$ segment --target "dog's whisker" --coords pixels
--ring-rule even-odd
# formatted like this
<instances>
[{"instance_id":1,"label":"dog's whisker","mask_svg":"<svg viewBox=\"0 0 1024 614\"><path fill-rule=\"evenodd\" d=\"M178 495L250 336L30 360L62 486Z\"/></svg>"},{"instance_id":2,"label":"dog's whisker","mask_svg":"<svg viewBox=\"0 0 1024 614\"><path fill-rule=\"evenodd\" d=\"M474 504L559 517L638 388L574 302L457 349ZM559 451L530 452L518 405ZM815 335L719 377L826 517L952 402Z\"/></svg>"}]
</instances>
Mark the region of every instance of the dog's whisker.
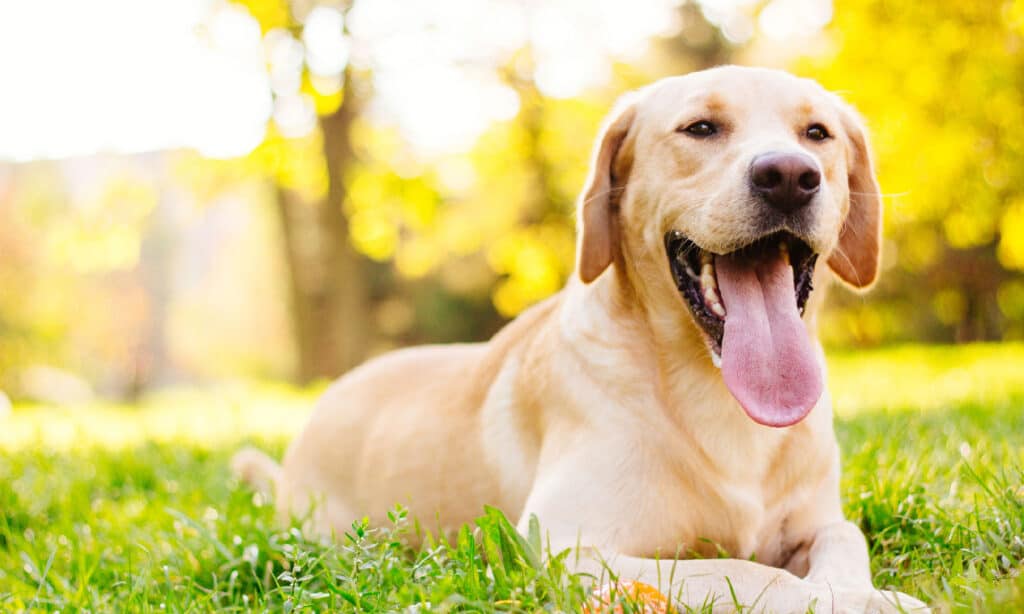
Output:
<instances>
[{"instance_id":1,"label":"dog's whisker","mask_svg":"<svg viewBox=\"0 0 1024 614\"><path fill-rule=\"evenodd\" d=\"M908 191L895 193L880 193L870 192L850 191L849 194L859 196L879 196L883 198L898 198L908 196L913 192Z\"/></svg>"},{"instance_id":2,"label":"dog's whisker","mask_svg":"<svg viewBox=\"0 0 1024 614\"><path fill-rule=\"evenodd\" d=\"M609 196L620 194L625 191L625 186L616 186L599 192L590 196L590 197L584 200L580 204L580 208L596 200Z\"/></svg>"}]
</instances>

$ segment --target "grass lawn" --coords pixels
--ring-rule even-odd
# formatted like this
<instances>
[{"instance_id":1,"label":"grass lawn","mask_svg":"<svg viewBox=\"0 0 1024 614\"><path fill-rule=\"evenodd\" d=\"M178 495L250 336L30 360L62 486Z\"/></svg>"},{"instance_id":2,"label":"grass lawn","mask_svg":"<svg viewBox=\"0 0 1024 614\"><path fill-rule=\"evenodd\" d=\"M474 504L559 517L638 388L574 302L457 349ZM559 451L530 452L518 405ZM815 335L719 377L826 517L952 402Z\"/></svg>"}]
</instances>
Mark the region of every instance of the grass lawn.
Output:
<instances>
[{"instance_id":1,"label":"grass lawn","mask_svg":"<svg viewBox=\"0 0 1024 614\"><path fill-rule=\"evenodd\" d=\"M394 611L578 611L583 592L557 559L544 566L538 561L539 536L518 537L497 514L482 515L476 540L467 528L455 543L430 543L420 551L409 551L394 537L415 527L398 513L393 527L356 527L338 543L324 544L272 524L272 507L228 476L227 459L245 441L280 454L308 411L314 393L275 388L227 388L156 396L137 407L98 406L70 409L19 407L0 422L0 610L181 611L237 610ZM838 415L837 428L844 455L844 499L848 515L862 526L870 541L876 584L899 589L934 603L940 611L1024 612L1024 580L1019 575L1024 555L1024 344L951 348L906 347L831 356L830 378Z\"/></svg>"}]
</instances>

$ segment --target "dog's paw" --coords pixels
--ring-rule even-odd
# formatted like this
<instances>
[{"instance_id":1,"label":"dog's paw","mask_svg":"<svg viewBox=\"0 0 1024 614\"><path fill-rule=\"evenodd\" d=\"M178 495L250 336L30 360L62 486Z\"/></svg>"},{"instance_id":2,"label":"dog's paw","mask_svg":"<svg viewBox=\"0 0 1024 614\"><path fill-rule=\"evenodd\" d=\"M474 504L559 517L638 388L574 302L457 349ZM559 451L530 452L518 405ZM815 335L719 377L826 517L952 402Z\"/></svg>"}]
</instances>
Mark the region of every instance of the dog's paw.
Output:
<instances>
[{"instance_id":1,"label":"dog's paw","mask_svg":"<svg viewBox=\"0 0 1024 614\"><path fill-rule=\"evenodd\" d=\"M835 591L832 604L820 604L826 607L815 611L849 614L930 614L931 610L924 602L905 594L893 591L871 589L861 590Z\"/></svg>"}]
</instances>

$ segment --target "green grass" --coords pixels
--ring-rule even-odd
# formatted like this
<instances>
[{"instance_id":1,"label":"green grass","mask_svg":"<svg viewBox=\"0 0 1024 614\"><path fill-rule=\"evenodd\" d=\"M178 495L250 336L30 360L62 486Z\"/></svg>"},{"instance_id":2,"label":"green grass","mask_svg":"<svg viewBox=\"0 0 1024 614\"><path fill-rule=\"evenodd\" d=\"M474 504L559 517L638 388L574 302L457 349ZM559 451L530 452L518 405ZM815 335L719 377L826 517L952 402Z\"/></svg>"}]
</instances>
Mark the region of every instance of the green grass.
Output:
<instances>
[{"instance_id":1,"label":"green grass","mask_svg":"<svg viewBox=\"0 0 1024 614\"><path fill-rule=\"evenodd\" d=\"M99 406L71 409L21 407L0 422L0 610L179 611L242 610L296 611L578 611L585 593L558 560L540 563L540 534L520 537L495 513L483 514L474 534L467 528L451 543L430 542L413 552L399 538L417 527L398 510L390 527L357 526L337 542L323 543L273 524L271 505L230 478L226 463L237 446L249 441L279 455L301 422L314 393L263 387L213 390L155 397L136 407ZM955 348L900 348L833 355L830 377L838 412L837 429L844 454L843 491L847 514L862 526L869 539L876 582L924 598L944 611L1024 611L1024 580L1019 575L1024 555L1024 345Z\"/></svg>"}]
</instances>

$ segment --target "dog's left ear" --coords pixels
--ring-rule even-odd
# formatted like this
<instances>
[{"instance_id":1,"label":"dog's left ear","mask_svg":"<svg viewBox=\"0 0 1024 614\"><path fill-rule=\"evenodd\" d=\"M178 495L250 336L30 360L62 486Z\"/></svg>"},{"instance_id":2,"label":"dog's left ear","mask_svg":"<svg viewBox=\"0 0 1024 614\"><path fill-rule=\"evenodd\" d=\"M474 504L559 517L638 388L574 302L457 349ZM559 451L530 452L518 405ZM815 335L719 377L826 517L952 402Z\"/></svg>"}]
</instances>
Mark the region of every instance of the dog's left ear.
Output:
<instances>
[{"instance_id":1,"label":"dog's left ear","mask_svg":"<svg viewBox=\"0 0 1024 614\"><path fill-rule=\"evenodd\" d=\"M592 282L614 261L618 238L617 208L631 161L625 155L619 156L636 114L634 96L628 95L620 99L606 121L595 148L589 175L578 205L578 226L579 240L577 264L580 277L586 283Z\"/></svg>"},{"instance_id":2,"label":"dog's left ear","mask_svg":"<svg viewBox=\"0 0 1024 614\"><path fill-rule=\"evenodd\" d=\"M840 103L843 128L849 142L848 167L849 209L841 230L838 243L828 260L829 267L845 282L857 288L866 288L876 281L880 267L882 220L882 205L880 189L875 175L865 129L863 123L855 112L845 104Z\"/></svg>"}]
</instances>

